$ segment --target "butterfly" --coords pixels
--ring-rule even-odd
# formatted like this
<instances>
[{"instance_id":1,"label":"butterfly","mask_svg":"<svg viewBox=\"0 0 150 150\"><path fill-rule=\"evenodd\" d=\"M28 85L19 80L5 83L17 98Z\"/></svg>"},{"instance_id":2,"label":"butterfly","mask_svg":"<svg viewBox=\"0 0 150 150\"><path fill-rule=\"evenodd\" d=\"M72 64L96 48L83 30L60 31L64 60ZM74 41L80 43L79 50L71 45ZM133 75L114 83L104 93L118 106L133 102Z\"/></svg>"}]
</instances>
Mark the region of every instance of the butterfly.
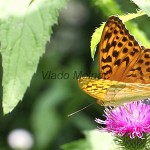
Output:
<instances>
[{"instance_id":1,"label":"butterfly","mask_svg":"<svg viewBox=\"0 0 150 150\"><path fill-rule=\"evenodd\" d=\"M150 49L145 48L144 46L140 46L133 36L129 32L126 28L122 21L116 16L112 16L108 18L108 19L104 27L101 38L99 46L99 60L101 75L101 79L90 77L81 77L78 81L80 88L85 92L91 96L97 99L97 104L104 106L119 106L129 102L143 99L147 99L150 95Z\"/></svg>"}]
</instances>

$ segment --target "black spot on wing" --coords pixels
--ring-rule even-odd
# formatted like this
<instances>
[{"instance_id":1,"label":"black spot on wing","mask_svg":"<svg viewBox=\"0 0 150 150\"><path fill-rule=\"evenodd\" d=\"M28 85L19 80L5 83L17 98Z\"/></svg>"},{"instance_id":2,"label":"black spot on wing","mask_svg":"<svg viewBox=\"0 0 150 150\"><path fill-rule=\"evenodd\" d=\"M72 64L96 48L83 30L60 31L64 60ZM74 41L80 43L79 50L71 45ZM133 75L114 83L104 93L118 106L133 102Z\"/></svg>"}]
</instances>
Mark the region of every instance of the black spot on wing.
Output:
<instances>
[{"instance_id":1,"label":"black spot on wing","mask_svg":"<svg viewBox=\"0 0 150 150\"><path fill-rule=\"evenodd\" d=\"M131 71L136 71L136 70L140 72L141 71L141 67L140 66L136 68L132 68Z\"/></svg>"},{"instance_id":2,"label":"black spot on wing","mask_svg":"<svg viewBox=\"0 0 150 150\"><path fill-rule=\"evenodd\" d=\"M139 51L138 49L134 48L133 47L133 51L136 53L140 52Z\"/></svg>"},{"instance_id":3,"label":"black spot on wing","mask_svg":"<svg viewBox=\"0 0 150 150\"><path fill-rule=\"evenodd\" d=\"M121 63L121 59L119 59L115 61L114 65L115 65L119 66Z\"/></svg>"},{"instance_id":4,"label":"black spot on wing","mask_svg":"<svg viewBox=\"0 0 150 150\"><path fill-rule=\"evenodd\" d=\"M105 70L106 68L110 68L108 69L111 70L111 66L109 65L106 65L102 66L102 69Z\"/></svg>"},{"instance_id":5,"label":"black spot on wing","mask_svg":"<svg viewBox=\"0 0 150 150\"><path fill-rule=\"evenodd\" d=\"M133 56L140 51L137 50L139 49L133 48L133 51L131 52L130 53L131 56Z\"/></svg>"},{"instance_id":6,"label":"black spot on wing","mask_svg":"<svg viewBox=\"0 0 150 150\"><path fill-rule=\"evenodd\" d=\"M123 37L122 41L125 42L127 41L127 38L125 37Z\"/></svg>"},{"instance_id":7,"label":"black spot on wing","mask_svg":"<svg viewBox=\"0 0 150 150\"><path fill-rule=\"evenodd\" d=\"M115 28L114 33L115 34L119 33L118 32Z\"/></svg>"},{"instance_id":8,"label":"black spot on wing","mask_svg":"<svg viewBox=\"0 0 150 150\"><path fill-rule=\"evenodd\" d=\"M135 41L134 37L131 35L129 35L129 40L134 41Z\"/></svg>"},{"instance_id":9,"label":"black spot on wing","mask_svg":"<svg viewBox=\"0 0 150 150\"><path fill-rule=\"evenodd\" d=\"M145 54L144 57L145 58L150 58L150 55L149 54Z\"/></svg>"},{"instance_id":10,"label":"black spot on wing","mask_svg":"<svg viewBox=\"0 0 150 150\"><path fill-rule=\"evenodd\" d=\"M119 38L119 36L116 36L117 41Z\"/></svg>"},{"instance_id":11,"label":"black spot on wing","mask_svg":"<svg viewBox=\"0 0 150 150\"><path fill-rule=\"evenodd\" d=\"M145 61L142 59L141 59L137 62L141 64Z\"/></svg>"},{"instance_id":12,"label":"black spot on wing","mask_svg":"<svg viewBox=\"0 0 150 150\"><path fill-rule=\"evenodd\" d=\"M135 77L136 79L137 75L135 74L129 74L131 75L127 75L127 77Z\"/></svg>"},{"instance_id":13,"label":"black spot on wing","mask_svg":"<svg viewBox=\"0 0 150 150\"><path fill-rule=\"evenodd\" d=\"M126 67L129 63L129 57L125 57L122 62L125 62L126 63Z\"/></svg>"},{"instance_id":14,"label":"black spot on wing","mask_svg":"<svg viewBox=\"0 0 150 150\"><path fill-rule=\"evenodd\" d=\"M148 61L146 62L145 63L146 66L150 65L150 62Z\"/></svg>"},{"instance_id":15,"label":"black spot on wing","mask_svg":"<svg viewBox=\"0 0 150 150\"><path fill-rule=\"evenodd\" d=\"M123 53L127 53L128 51L129 50L125 47L123 50Z\"/></svg>"},{"instance_id":16,"label":"black spot on wing","mask_svg":"<svg viewBox=\"0 0 150 150\"><path fill-rule=\"evenodd\" d=\"M108 62L112 62L112 57L108 56L107 57L106 59L102 57L102 62L107 63Z\"/></svg>"},{"instance_id":17,"label":"black spot on wing","mask_svg":"<svg viewBox=\"0 0 150 150\"><path fill-rule=\"evenodd\" d=\"M145 49L145 53L148 52L150 52L150 49Z\"/></svg>"},{"instance_id":18,"label":"black spot on wing","mask_svg":"<svg viewBox=\"0 0 150 150\"><path fill-rule=\"evenodd\" d=\"M106 48L102 49L103 54L104 53L108 53L109 50L111 46L109 43L107 43Z\"/></svg>"},{"instance_id":19,"label":"black spot on wing","mask_svg":"<svg viewBox=\"0 0 150 150\"><path fill-rule=\"evenodd\" d=\"M150 67L149 67L145 70L148 72L150 72Z\"/></svg>"},{"instance_id":20,"label":"black spot on wing","mask_svg":"<svg viewBox=\"0 0 150 150\"><path fill-rule=\"evenodd\" d=\"M112 33L110 32L111 33L107 32L104 37L104 40L109 39L111 37Z\"/></svg>"},{"instance_id":21,"label":"black spot on wing","mask_svg":"<svg viewBox=\"0 0 150 150\"><path fill-rule=\"evenodd\" d=\"M128 46L132 47L130 46L133 46L132 42L130 42L129 41Z\"/></svg>"},{"instance_id":22,"label":"black spot on wing","mask_svg":"<svg viewBox=\"0 0 150 150\"><path fill-rule=\"evenodd\" d=\"M112 46L116 46L116 41L113 41L111 45Z\"/></svg>"},{"instance_id":23,"label":"black spot on wing","mask_svg":"<svg viewBox=\"0 0 150 150\"><path fill-rule=\"evenodd\" d=\"M118 44L118 47L122 47L123 45L120 41Z\"/></svg>"},{"instance_id":24,"label":"black spot on wing","mask_svg":"<svg viewBox=\"0 0 150 150\"><path fill-rule=\"evenodd\" d=\"M121 30L120 33L122 35L125 33Z\"/></svg>"},{"instance_id":25,"label":"black spot on wing","mask_svg":"<svg viewBox=\"0 0 150 150\"><path fill-rule=\"evenodd\" d=\"M112 54L114 58L115 57L118 57L119 53L119 51L114 50Z\"/></svg>"},{"instance_id":26,"label":"black spot on wing","mask_svg":"<svg viewBox=\"0 0 150 150\"><path fill-rule=\"evenodd\" d=\"M102 70L103 70L101 74L102 74L102 78L104 79L108 79L108 77L106 77L107 75L112 73L112 69L110 65L104 65L103 67L102 65ZM105 72L105 70L106 70L106 71Z\"/></svg>"},{"instance_id":27,"label":"black spot on wing","mask_svg":"<svg viewBox=\"0 0 150 150\"><path fill-rule=\"evenodd\" d=\"M134 41L134 46L138 46L138 42L136 41Z\"/></svg>"}]
</instances>

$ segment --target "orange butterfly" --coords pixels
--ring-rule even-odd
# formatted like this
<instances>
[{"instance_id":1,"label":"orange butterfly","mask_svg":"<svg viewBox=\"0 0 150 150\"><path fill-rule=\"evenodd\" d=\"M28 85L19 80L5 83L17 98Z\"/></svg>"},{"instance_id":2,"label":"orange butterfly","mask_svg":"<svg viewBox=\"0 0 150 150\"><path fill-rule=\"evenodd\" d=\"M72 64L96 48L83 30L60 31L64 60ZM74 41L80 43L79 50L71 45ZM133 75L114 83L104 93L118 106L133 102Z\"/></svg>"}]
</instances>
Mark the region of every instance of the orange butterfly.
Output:
<instances>
[{"instance_id":1,"label":"orange butterfly","mask_svg":"<svg viewBox=\"0 0 150 150\"><path fill-rule=\"evenodd\" d=\"M108 106L119 106L127 102L135 101L143 99L150 97L150 49L147 49L142 46L140 46L133 36L129 34L129 33L125 26L119 18L115 16L111 16L107 21L104 27L99 47L99 56L101 76L102 79L93 78L89 77L81 77L78 81L80 88L85 92L91 96L98 99L97 103L101 105Z\"/></svg>"}]
</instances>

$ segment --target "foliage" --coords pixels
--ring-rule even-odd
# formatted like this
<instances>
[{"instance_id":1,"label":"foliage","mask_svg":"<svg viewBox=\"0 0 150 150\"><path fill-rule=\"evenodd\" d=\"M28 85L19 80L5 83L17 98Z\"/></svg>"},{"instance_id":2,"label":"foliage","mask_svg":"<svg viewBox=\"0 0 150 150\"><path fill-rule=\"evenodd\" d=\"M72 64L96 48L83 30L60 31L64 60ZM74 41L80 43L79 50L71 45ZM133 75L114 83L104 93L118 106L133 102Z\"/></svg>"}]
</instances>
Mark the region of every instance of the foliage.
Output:
<instances>
[{"instance_id":1,"label":"foliage","mask_svg":"<svg viewBox=\"0 0 150 150\"><path fill-rule=\"evenodd\" d=\"M113 150L118 148L115 144L113 140L114 140L114 138L111 134L103 132L101 132L97 130L93 130L91 131L86 131L85 134L86 138L83 140L81 140L69 143L62 146L62 149L65 150L75 150L79 149L90 150L102 149L103 150Z\"/></svg>"},{"instance_id":2,"label":"foliage","mask_svg":"<svg viewBox=\"0 0 150 150\"><path fill-rule=\"evenodd\" d=\"M10 113L13 109L22 98L26 90L30 83L31 79L33 75L36 71L39 60L43 53L44 53L45 45L50 36L52 32L52 27L57 21L58 11L61 7L65 5L65 0L59 1L38 0L34 1L26 1L20 2L19 0L7 1L2 0L0 3L1 19L0 27L1 47L2 60L3 74L3 106L4 114Z\"/></svg>"}]
</instances>

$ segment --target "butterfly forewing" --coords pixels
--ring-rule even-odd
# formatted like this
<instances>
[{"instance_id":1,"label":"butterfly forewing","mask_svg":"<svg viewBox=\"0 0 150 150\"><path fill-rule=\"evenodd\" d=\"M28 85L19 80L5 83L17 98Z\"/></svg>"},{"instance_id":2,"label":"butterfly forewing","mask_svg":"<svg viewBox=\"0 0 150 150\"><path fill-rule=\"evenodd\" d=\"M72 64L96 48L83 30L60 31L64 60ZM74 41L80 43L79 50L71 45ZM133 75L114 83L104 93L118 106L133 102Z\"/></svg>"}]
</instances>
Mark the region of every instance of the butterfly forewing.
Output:
<instances>
[{"instance_id":1,"label":"butterfly forewing","mask_svg":"<svg viewBox=\"0 0 150 150\"><path fill-rule=\"evenodd\" d=\"M102 78L107 79L121 81L123 81L127 74L134 65L138 60L140 56L141 52L141 48L138 43L134 38L132 35L130 35L128 31L125 27L125 26L119 18L113 16L109 18L105 25L102 35L99 48L100 54L100 71L101 69Z\"/></svg>"}]
</instances>

